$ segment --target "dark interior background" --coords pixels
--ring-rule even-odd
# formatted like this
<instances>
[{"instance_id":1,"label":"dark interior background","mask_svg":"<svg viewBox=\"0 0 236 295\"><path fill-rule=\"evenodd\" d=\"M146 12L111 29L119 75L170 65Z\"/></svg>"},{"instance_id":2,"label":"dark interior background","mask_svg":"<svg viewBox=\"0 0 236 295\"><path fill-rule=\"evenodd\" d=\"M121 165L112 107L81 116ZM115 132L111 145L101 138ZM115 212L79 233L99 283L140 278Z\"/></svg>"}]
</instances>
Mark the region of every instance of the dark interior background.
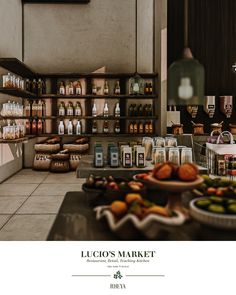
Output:
<instances>
[{"instance_id":1,"label":"dark interior background","mask_svg":"<svg viewBox=\"0 0 236 295\"><path fill-rule=\"evenodd\" d=\"M224 120L224 129L228 129L228 123L232 122L236 123L236 101L234 97L234 111L232 117L228 120L219 110L219 95L232 95L236 96L236 76L231 69L232 63L236 61L236 0L189 0L189 45L195 58L199 60L204 65L206 78L205 83L205 95L216 95L216 112L213 119L209 119L200 107L197 118L193 121L198 122L205 123L205 132L209 133L210 127L210 123L219 122ZM184 0L168 0L168 66L174 61L180 59L182 54L184 43ZM181 111L181 121L184 125L185 134L191 132L191 128L188 123L191 118L184 107L178 107Z\"/></svg>"}]
</instances>

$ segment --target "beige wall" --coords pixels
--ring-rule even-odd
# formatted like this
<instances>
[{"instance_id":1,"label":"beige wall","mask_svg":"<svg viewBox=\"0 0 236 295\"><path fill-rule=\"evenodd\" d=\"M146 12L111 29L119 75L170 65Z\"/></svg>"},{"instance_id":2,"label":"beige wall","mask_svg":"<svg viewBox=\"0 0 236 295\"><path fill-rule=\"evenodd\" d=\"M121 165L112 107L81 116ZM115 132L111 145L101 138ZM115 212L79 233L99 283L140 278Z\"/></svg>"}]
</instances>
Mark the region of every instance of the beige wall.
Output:
<instances>
[{"instance_id":1,"label":"beige wall","mask_svg":"<svg viewBox=\"0 0 236 295\"><path fill-rule=\"evenodd\" d=\"M22 57L22 15L21 0L0 0L0 24L1 32L0 53L0 57L15 57L21 59Z\"/></svg>"},{"instance_id":2,"label":"beige wall","mask_svg":"<svg viewBox=\"0 0 236 295\"><path fill-rule=\"evenodd\" d=\"M112 72L135 72L135 0L92 0L89 4L85 5L65 4L67 5L45 4L26 4L24 9L25 21L25 62L34 69L40 72L61 72L66 71L89 72L103 66L107 66L107 71ZM153 32L153 21L152 14L153 0L138 0L138 63L140 72L153 72L152 58L153 54L153 44L152 40Z\"/></svg>"}]
</instances>

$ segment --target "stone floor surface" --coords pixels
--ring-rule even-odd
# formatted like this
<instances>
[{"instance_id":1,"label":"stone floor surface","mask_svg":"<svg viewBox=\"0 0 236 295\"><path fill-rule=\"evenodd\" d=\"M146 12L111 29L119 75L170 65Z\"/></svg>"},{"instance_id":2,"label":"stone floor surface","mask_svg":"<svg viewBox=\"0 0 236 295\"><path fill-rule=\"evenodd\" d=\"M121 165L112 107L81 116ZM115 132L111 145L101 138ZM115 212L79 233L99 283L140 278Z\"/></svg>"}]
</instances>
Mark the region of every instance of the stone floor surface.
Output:
<instances>
[{"instance_id":1,"label":"stone floor surface","mask_svg":"<svg viewBox=\"0 0 236 295\"><path fill-rule=\"evenodd\" d=\"M0 241L45 241L55 219L66 193L70 191L80 191L84 179L77 179L75 172L72 172L60 174L55 174L48 172L44 172L34 171L30 169L23 169L1 184L0 185Z\"/></svg>"}]
</instances>

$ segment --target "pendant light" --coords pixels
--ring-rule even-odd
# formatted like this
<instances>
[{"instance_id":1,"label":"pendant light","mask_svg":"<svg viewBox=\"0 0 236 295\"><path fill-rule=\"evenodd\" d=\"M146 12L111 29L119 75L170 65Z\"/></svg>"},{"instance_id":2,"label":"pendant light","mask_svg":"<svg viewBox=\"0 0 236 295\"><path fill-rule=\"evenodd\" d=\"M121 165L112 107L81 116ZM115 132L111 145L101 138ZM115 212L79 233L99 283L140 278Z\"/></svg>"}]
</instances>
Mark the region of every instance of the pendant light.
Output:
<instances>
[{"instance_id":1,"label":"pendant light","mask_svg":"<svg viewBox=\"0 0 236 295\"><path fill-rule=\"evenodd\" d=\"M168 70L167 83L167 87L168 105L204 105L204 83L205 77L204 68L193 56L188 44L188 0L185 0L184 5L184 42L183 59L179 60L172 63Z\"/></svg>"}]
</instances>

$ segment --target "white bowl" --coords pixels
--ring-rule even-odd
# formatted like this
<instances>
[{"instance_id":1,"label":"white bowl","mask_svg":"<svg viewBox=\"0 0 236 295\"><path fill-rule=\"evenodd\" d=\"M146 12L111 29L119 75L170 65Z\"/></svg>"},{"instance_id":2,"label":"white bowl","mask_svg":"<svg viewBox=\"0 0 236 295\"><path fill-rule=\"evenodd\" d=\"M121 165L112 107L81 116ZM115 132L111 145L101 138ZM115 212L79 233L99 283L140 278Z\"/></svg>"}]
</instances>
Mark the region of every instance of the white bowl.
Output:
<instances>
[{"instance_id":1,"label":"white bowl","mask_svg":"<svg viewBox=\"0 0 236 295\"><path fill-rule=\"evenodd\" d=\"M141 232L143 235L149 239L155 239L158 235L159 231L164 229L168 227L168 230L170 230L169 226L173 226L173 227L182 225L185 221L185 217L182 213L178 211L174 211L177 216L171 217L166 217L155 214L150 214L142 220L138 219L134 214L128 214L126 215L118 221L115 218L113 213L109 210L109 206L99 206L93 209L96 213L96 219L99 220L105 218L111 230L112 231L123 239L130 239L136 236L137 232Z\"/></svg>"},{"instance_id":2,"label":"white bowl","mask_svg":"<svg viewBox=\"0 0 236 295\"><path fill-rule=\"evenodd\" d=\"M193 218L201 223L217 228L224 229L232 230L236 230L236 215L219 214L205 211L205 210L199 208L194 204L197 200L206 199L206 197L202 197L204 198L199 198L193 199L190 203L190 213Z\"/></svg>"}]
</instances>

